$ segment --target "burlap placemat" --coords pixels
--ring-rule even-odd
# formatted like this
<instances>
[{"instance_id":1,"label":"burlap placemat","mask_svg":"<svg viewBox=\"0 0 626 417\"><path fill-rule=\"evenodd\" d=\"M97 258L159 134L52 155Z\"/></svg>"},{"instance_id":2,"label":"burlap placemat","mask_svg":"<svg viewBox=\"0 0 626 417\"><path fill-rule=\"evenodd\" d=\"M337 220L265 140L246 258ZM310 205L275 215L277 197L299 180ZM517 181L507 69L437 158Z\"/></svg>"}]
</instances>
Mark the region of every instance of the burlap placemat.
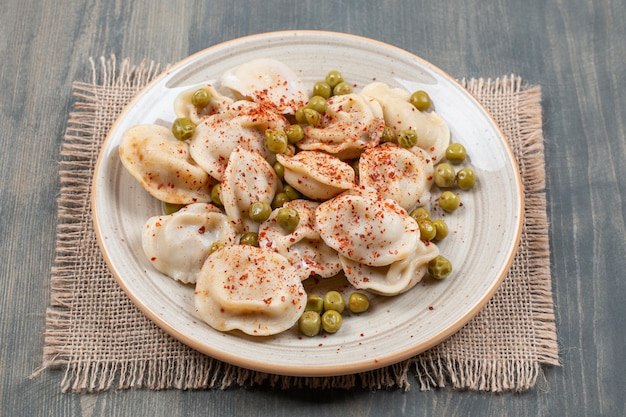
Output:
<instances>
[{"instance_id":1,"label":"burlap placemat","mask_svg":"<svg viewBox=\"0 0 626 417\"><path fill-rule=\"evenodd\" d=\"M302 387L323 388L408 389L413 379L422 390L440 387L486 391L527 390L535 385L544 365L559 365L550 276L548 231L544 187L544 165L540 86L526 86L519 77L507 76L493 80L474 79L461 81L489 110L507 137L517 158L523 180L526 203L523 233L517 256L508 275L494 297L480 313L454 336L426 352L396 365L360 374L326 378L282 377L239 368L210 358L187 347L160 330L135 307L110 274L97 246L90 209L91 185L96 158L109 129L122 109L137 92L159 73L159 66L153 63L134 66L127 60L119 64L113 57L93 62L92 82L74 82L75 105L69 119L60 162L61 191L58 204L57 252L51 278L51 305L47 311L43 365L40 370L65 368L60 388L64 391L93 392L112 388L193 389L264 385L281 388Z\"/></svg>"}]
</instances>

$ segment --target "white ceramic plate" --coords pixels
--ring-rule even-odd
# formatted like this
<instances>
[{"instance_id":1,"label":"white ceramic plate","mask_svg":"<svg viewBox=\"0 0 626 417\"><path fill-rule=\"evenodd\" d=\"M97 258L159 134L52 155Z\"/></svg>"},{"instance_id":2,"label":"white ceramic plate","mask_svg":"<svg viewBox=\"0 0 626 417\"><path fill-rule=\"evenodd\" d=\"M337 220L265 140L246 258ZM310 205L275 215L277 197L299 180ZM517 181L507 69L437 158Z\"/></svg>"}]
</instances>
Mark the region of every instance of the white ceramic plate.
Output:
<instances>
[{"instance_id":1,"label":"white ceramic plate","mask_svg":"<svg viewBox=\"0 0 626 417\"><path fill-rule=\"evenodd\" d=\"M178 63L144 89L124 111L112 129L102 149L95 172L93 194L95 229L107 263L120 285L137 306L162 329L189 346L210 356L246 368L277 374L304 376L325 376L355 373L393 364L432 347L457 331L485 305L502 281L514 257L520 235L523 206L521 182L514 157L502 134L485 110L453 79L430 63L395 47L365 38L336 33L309 31L288 31L250 36L213 46ZM227 69L258 57L271 57L282 61L295 70L309 87L331 69L341 70L346 80L357 84L357 89L374 80L412 91L422 89L428 91L439 114L450 126L453 140L464 144L480 182L474 190L462 194L463 207L445 218L452 233L438 246L454 265L454 273L442 282L426 280L407 293L394 297L374 297L369 312L345 318L340 332L326 337L299 337L296 329L273 337L253 338L239 332L223 333L214 330L200 320L194 310L193 287L179 284L154 270L144 256L140 241L141 228L149 217L161 213L161 204L148 195L123 168L118 157L118 146L122 133L133 125L141 123L170 123L174 120L173 101L180 92L198 84L214 81ZM338 280L326 285L343 285Z\"/></svg>"}]
</instances>

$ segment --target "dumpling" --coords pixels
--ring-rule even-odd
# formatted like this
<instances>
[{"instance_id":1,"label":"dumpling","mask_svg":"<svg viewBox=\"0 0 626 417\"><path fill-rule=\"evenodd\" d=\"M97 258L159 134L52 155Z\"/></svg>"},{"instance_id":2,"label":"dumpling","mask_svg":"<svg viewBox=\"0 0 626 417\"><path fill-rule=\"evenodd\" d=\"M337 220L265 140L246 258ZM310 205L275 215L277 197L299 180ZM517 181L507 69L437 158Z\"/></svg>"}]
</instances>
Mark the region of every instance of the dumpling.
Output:
<instances>
[{"instance_id":1,"label":"dumpling","mask_svg":"<svg viewBox=\"0 0 626 417\"><path fill-rule=\"evenodd\" d=\"M338 251L340 255L357 262L371 266L385 266L406 258L415 251L420 240L420 232L417 222L394 200L383 198L372 190L361 189L345 192L338 196L321 204L316 211L316 227L322 238L330 247Z\"/></svg>"},{"instance_id":2,"label":"dumpling","mask_svg":"<svg viewBox=\"0 0 626 417\"><path fill-rule=\"evenodd\" d=\"M174 111L177 117L186 117L190 119L196 124L200 124L205 116L225 112L228 107L234 100L231 98L221 94L211 85L204 85L185 91L178 95L174 102ZM192 95L200 88L204 88L208 90L211 95L211 99L208 106L202 109L197 109L192 103Z\"/></svg>"},{"instance_id":3,"label":"dumpling","mask_svg":"<svg viewBox=\"0 0 626 417\"><path fill-rule=\"evenodd\" d=\"M186 283L195 283L200 270L208 255L210 247L214 242L218 241L225 245L232 245L236 243L236 233L233 224L219 209L211 204L196 203L184 207L180 210L172 214L152 217L146 222L142 235L142 246L145 254L150 262L157 270L174 279Z\"/></svg>"},{"instance_id":4,"label":"dumpling","mask_svg":"<svg viewBox=\"0 0 626 417\"><path fill-rule=\"evenodd\" d=\"M407 129L412 129L417 133L418 139L417 145L428 153L434 161L441 160L450 141L450 132L449 128L443 119L433 111L429 112L421 112L409 102L410 93L406 90L390 87L385 83L375 82L364 86L362 94L376 99L382 107L386 124L399 131Z\"/></svg>"},{"instance_id":5,"label":"dumpling","mask_svg":"<svg viewBox=\"0 0 626 417\"><path fill-rule=\"evenodd\" d=\"M398 202L402 207L408 211L419 205L423 205L428 202L433 181L434 167L428 154L419 148L408 150L392 144L384 144L375 148L366 150L359 159L359 185L375 189L383 198L389 198Z\"/></svg>"},{"instance_id":6,"label":"dumpling","mask_svg":"<svg viewBox=\"0 0 626 417\"><path fill-rule=\"evenodd\" d=\"M341 159L349 159L357 157L364 149L377 146L381 139L385 125L382 108L376 100L361 94L353 93L331 97L327 101L327 108L322 117L320 126L305 126L305 139L297 143L299 148L306 150L322 150L336 156Z\"/></svg>"},{"instance_id":7,"label":"dumpling","mask_svg":"<svg viewBox=\"0 0 626 417\"><path fill-rule=\"evenodd\" d=\"M273 155L265 145L265 130L283 128L289 125L285 118L271 109L265 108L258 104L248 101L237 101L228 106L225 112L209 116L197 126L189 146L191 156L199 166L220 182L232 151L239 146L251 151L256 151L269 161L275 160Z\"/></svg>"},{"instance_id":8,"label":"dumpling","mask_svg":"<svg viewBox=\"0 0 626 417\"><path fill-rule=\"evenodd\" d=\"M345 190L352 189L355 185L355 174L353 169L350 165L331 155L317 151L301 151L292 156L288 156L281 154L276 155L277 159L285 168L284 179L287 183L304 195L312 199L321 200L325 200L331 198Z\"/></svg>"},{"instance_id":9,"label":"dumpling","mask_svg":"<svg viewBox=\"0 0 626 417\"><path fill-rule=\"evenodd\" d=\"M423 277L427 271L427 264L439 254L439 248L433 243L419 241L416 250L411 253L405 258L386 266L377 266L377 267L365 265L342 256L340 258L345 275L349 283L359 290L367 290L379 294L388 296L395 295L405 292L414 287Z\"/></svg>"},{"instance_id":10,"label":"dumpling","mask_svg":"<svg viewBox=\"0 0 626 417\"><path fill-rule=\"evenodd\" d=\"M157 125L136 125L127 130L123 135L119 147L119 154L122 164L133 177L141 184L144 189L154 197L165 202L175 204L186 204L210 201L209 178L208 174L198 166L190 157L187 143L177 140L168 128Z\"/></svg>"},{"instance_id":11,"label":"dumpling","mask_svg":"<svg viewBox=\"0 0 626 417\"><path fill-rule=\"evenodd\" d=\"M271 203L280 185L280 181L272 166L259 154L238 146L232 153L225 171L220 188L220 198L227 216L232 219L246 232L258 230L259 224L250 218L248 213L251 205L256 202L264 202Z\"/></svg>"},{"instance_id":12,"label":"dumpling","mask_svg":"<svg viewBox=\"0 0 626 417\"><path fill-rule=\"evenodd\" d=\"M291 207L298 211L299 217L299 223L295 230L289 233L277 224L276 219L278 209L273 211L269 218L261 224L258 238L260 247L276 251L287 258L297 269L303 271L303 279L313 275L318 275L325 278L334 276L341 271L341 266L338 253L324 243L315 227L315 211L320 203L302 199L286 202L282 207Z\"/></svg>"},{"instance_id":13,"label":"dumpling","mask_svg":"<svg viewBox=\"0 0 626 417\"><path fill-rule=\"evenodd\" d=\"M307 295L301 281L301 274L285 257L275 252L247 245L236 245L222 248L211 254L203 266L197 281L194 296L195 307L199 317L216 330L223 331L238 329L250 335L259 336L273 335L289 329L295 324L306 306Z\"/></svg>"},{"instance_id":14,"label":"dumpling","mask_svg":"<svg viewBox=\"0 0 626 417\"><path fill-rule=\"evenodd\" d=\"M223 74L220 80L221 86L230 89L243 99L251 100L267 107L272 107L282 114L294 115L297 109L303 106L308 99L303 84L294 71L285 64L273 59L265 58L250 61L228 71Z\"/></svg>"}]
</instances>

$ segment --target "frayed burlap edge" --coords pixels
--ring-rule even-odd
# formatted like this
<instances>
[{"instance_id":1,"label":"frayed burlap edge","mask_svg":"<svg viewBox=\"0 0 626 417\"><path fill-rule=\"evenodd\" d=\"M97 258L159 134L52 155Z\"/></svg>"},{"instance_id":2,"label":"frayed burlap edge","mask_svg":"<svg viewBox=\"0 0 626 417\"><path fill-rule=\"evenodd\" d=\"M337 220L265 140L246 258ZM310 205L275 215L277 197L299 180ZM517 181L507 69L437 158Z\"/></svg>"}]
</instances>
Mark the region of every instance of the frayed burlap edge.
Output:
<instances>
[{"instance_id":1,"label":"frayed burlap edge","mask_svg":"<svg viewBox=\"0 0 626 417\"><path fill-rule=\"evenodd\" d=\"M460 360L442 355L432 355L428 352L395 365L360 374L323 378L288 377L261 373L226 364L198 353L181 359L155 359L148 361L73 361L67 348L71 343L71 312L67 297L71 295L77 274L73 259L79 246L85 243L84 226L91 227L91 221L85 221L83 204L90 199L92 177L97 151L90 144L99 133L94 122L94 113L98 111L94 87L106 86L127 89L137 92L159 73L159 66L152 62L133 66L125 59L119 66L114 56L109 59L100 58L99 66L92 60L92 83L74 82L75 109L70 115L60 162L61 192L58 203L57 251L51 279L51 306L47 311L44 356L43 364L32 376L52 367L66 367L61 386L64 392L96 392L112 388L189 389L247 387L265 385L282 389L305 388L360 388L373 390L391 388L410 389L409 374L414 374L422 390L448 386L454 388L496 392L510 390L517 391L529 389L535 385L543 364L558 365L558 359L549 266L549 247L547 230L540 87L524 87L519 77L511 76L492 80L474 79L460 82L480 99L481 94L498 91L515 96L520 102L520 127L526 139L516 157L527 169L523 179L526 196L526 217L525 238L533 242L527 257L533 290L534 320L538 327L536 333L536 357L530 361L482 360Z\"/></svg>"}]
</instances>

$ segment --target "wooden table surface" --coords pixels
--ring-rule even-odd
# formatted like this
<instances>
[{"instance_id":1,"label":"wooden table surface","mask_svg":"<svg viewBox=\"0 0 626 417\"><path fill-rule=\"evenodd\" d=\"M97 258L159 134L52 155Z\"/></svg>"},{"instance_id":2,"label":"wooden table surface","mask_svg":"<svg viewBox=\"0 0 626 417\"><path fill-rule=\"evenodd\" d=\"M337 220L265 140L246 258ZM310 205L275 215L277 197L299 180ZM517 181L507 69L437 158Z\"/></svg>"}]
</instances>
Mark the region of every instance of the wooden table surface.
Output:
<instances>
[{"instance_id":1,"label":"wooden table surface","mask_svg":"<svg viewBox=\"0 0 626 417\"><path fill-rule=\"evenodd\" d=\"M626 2L622 0L502 0L496 1L440 0L436 2L401 0L288 1L214 1L4 0L0 5L0 248L0 416L192 416L321 416L338 415L361 416L621 416L626 414L626 363L624 359L626 303L626 253L625 240L626 146ZM547 170L547 194L554 298L562 367L546 368L534 390L521 394L495 394L441 390L420 393L415 383L411 392L318 391L274 392L262 389L194 392L133 390L104 392L96 395L61 394L62 371L46 371L31 380L28 376L41 364L46 312L50 291L49 278L54 256L59 154L71 104L71 85L74 80L91 81L89 58L112 54L138 62L144 58L170 64L216 43L250 34L287 29L317 29L352 33L390 43L425 58L455 77L496 77L513 73L542 86Z\"/></svg>"}]
</instances>

